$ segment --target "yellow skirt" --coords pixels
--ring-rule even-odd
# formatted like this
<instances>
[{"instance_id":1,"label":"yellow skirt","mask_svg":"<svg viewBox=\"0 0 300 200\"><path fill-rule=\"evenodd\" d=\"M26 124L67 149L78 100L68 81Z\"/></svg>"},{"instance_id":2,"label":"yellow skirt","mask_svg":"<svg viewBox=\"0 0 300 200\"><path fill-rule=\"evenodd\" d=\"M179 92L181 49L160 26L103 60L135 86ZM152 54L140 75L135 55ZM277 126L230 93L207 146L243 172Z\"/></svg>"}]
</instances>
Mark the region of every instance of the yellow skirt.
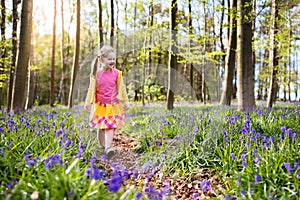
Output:
<instances>
[{"instance_id":1,"label":"yellow skirt","mask_svg":"<svg viewBox=\"0 0 300 200\"><path fill-rule=\"evenodd\" d=\"M92 109L93 113L91 113L90 123L93 128L106 129L120 128L121 127L125 124L124 113L123 106L119 103L112 104L94 103Z\"/></svg>"}]
</instances>

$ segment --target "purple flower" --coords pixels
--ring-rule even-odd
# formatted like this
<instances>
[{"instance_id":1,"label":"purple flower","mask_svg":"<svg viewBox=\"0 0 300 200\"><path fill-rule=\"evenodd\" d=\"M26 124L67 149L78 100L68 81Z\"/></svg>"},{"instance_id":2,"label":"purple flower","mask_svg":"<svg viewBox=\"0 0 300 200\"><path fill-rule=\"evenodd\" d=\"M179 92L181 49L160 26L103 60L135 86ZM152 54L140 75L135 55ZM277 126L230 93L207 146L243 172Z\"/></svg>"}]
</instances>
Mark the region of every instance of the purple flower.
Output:
<instances>
[{"instance_id":1,"label":"purple flower","mask_svg":"<svg viewBox=\"0 0 300 200\"><path fill-rule=\"evenodd\" d=\"M91 177L92 173L92 169L91 168L87 168L85 171L85 175L89 177Z\"/></svg>"},{"instance_id":2,"label":"purple flower","mask_svg":"<svg viewBox=\"0 0 300 200\"><path fill-rule=\"evenodd\" d=\"M84 151L84 145L80 144L79 147L79 149L77 153L77 157L80 158L81 158Z\"/></svg>"},{"instance_id":3,"label":"purple flower","mask_svg":"<svg viewBox=\"0 0 300 200\"><path fill-rule=\"evenodd\" d=\"M203 190L203 192L207 192L212 189L211 184L210 182L205 179L206 180L203 180L201 184L200 185L200 186Z\"/></svg>"},{"instance_id":4,"label":"purple flower","mask_svg":"<svg viewBox=\"0 0 300 200\"><path fill-rule=\"evenodd\" d=\"M255 184L257 184L261 181L261 177L259 175L255 175L254 177L255 181Z\"/></svg>"},{"instance_id":5,"label":"purple flower","mask_svg":"<svg viewBox=\"0 0 300 200\"><path fill-rule=\"evenodd\" d=\"M295 161L294 168L295 172L297 169L300 169L300 165L298 164L298 160L296 159Z\"/></svg>"},{"instance_id":6,"label":"purple flower","mask_svg":"<svg viewBox=\"0 0 300 200\"><path fill-rule=\"evenodd\" d=\"M105 156L107 155L102 155L101 154L100 159L103 165L105 162L107 157Z\"/></svg>"},{"instance_id":7,"label":"purple flower","mask_svg":"<svg viewBox=\"0 0 300 200\"><path fill-rule=\"evenodd\" d=\"M240 181L240 177L238 175L237 180L237 182L236 183L239 188L241 185Z\"/></svg>"},{"instance_id":8,"label":"purple flower","mask_svg":"<svg viewBox=\"0 0 300 200\"><path fill-rule=\"evenodd\" d=\"M231 153L230 156L232 160L235 160L236 158L235 154L233 153Z\"/></svg>"},{"instance_id":9,"label":"purple flower","mask_svg":"<svg viewBox=\"0 0 300 200\"><path fill-rule=\"evenodd\" d=\"M95 180L103 179L104 174L105 176L106 171L98 169L97 167L94 167L93 174L92 173L92 178Z\"/></svg>"},{"instance_id":10,"label":"purple flower","mask_svg":"<svg viewBox=\"0 0 300 200\"><path fill-rule=\"evenodd\" d=\"M136 200L140 200L142 196L142 193L140 192L138 192L135 197Z\"/></svg>"},{"instance_id":11,"label":"purple flower","mask_svg":"<svg viewBox=\"0 0 300 200\"><path fill-rule=\"evenodd\" d=\"M10 182L7 183L7 188L10 189L12 189L13 188L13 184Z\"/></svg>"},{"instance_id":12,"label":"purple flower","mask_svg":"<svg viewBox=\"0 0 300 200\"><path fill-rule=\"evenodd\" d=\"M138 174L138 170L136 169L134 169L133 174L132 172L131 178L135 178L133 179L137 178Z\"/></svg>"},{"instance_id":13,"label":"purple flower","mask_svg":"<svg viewBox=\"0 0 300 200\"><path fill-rule=\"evenodd\" d=\"M289 175L290 173L291 175L292 169L289 163L285 162L283 164Z\"/></svg>"},{"instance_id":14,"label":"purple flower","mask_svg":"<svg viewBox=\"0 0 300 200\"><path fill-rule=\"evenodd\" d=\"M111 179L108 183L108 188L106 189L110 192L111 192L115 193L119 191L121 184L125 183L124 182L122 178L119 173L115 170L112 173L112 175Z\"/></svg>"},{"instance_id":15,"label":"purple flower","mask_svg":"<svg viewBox=\"0 0 300 200\"><path fill-rule=\"evenodd\" d=\"M225 198L225 200L235 200L235 198L231 197L228 195L226 195Z\"/></svg>"},{"instance_id":16,"label":"purple flower","mask_svg":"<svg viewBox=\"0 0 300 200\"><path fill-rule=\"evenodd\" d=\"M2 156L4 156L5 151L5 147L3 147L3 149L2 147L0 151Z\"/></svg>"},{"instance_id":17,"label":"purple flower","mask_svg":"<svg viewBox=\"0 0 300 200\"><path fill-rule=\"evenodd\" d=\"M55 164L59 164L60 166L62 165L62 161L57 154L54 154L45 159L45 166L46 170L48 170L54 167Z\"/></svg>"},{"instance_id":18,"label":"purple flower","mask_svg":"<svg viewBox=\"0 0 300 200\"><path fill-rule=\"evenodd\" d=\"M243 152L243 154L241 154L242 166L245 167L246 167L246 161L245 160L246 156Z\"/></svg>"},{"instance_id":19,"label":"purple flower","mask_svg":"<svg viewBox=\"0 0 300 200\"><path fill-rule=\"evenodd\" d=\"M250 184L250 186L248 190L248 194L251 195L252 195L253 190L251 181Z\"/></svg>"},{"instance_id":20,"label":"purple flower","mask_svg":"<svg viewBox=\"0 0 300 200\"><path fill-rule=\"evenodd\" d=\"M240 189L240 194L243 196L245 196L245 192L244 189Z\"/></svg>"}]
</instances>

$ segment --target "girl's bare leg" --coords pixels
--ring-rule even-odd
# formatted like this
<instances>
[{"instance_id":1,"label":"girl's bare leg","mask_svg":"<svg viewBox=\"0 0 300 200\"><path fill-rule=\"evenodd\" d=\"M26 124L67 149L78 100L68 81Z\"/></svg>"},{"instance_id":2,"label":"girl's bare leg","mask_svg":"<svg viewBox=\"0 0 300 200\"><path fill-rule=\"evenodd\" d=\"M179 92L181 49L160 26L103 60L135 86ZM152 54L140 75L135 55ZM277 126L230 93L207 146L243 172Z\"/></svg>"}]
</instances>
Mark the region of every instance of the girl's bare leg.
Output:
<instances>
[{"instance_id":1,"label":"girl's bare leg","mask_svg":"<svg viewBox=\"0 0 300 200\"><path fill-rule=\"evenodd\" d=\"M105 149L111 148L112 146L114 134L114 130L116 129L109 129L105 130Z\"/></svg>"},{"instance_id":2,"label":"girl's bare leg","mask_svg":"<svg viewBox=\"0 0 300 200\"><path fill-rule=\"evenodd\" d=\"M109 130L105 130L105 151L108 159L109 159L115 154L115 150L112 147L113 140L114 134L114 130L116 129L107 129Z\"/></svg>"},{"instance_id":3,"label":"girl's bare leg","mask_svg":"<svg viewBox=\"0 0 300 200\"><path fill-rule=\"evenodd\" d=\"M105 148L105 134L104 130L100 129L98 129L97 132L97 138L99 143L102 148Z\"/></svg>"}]
</instances>

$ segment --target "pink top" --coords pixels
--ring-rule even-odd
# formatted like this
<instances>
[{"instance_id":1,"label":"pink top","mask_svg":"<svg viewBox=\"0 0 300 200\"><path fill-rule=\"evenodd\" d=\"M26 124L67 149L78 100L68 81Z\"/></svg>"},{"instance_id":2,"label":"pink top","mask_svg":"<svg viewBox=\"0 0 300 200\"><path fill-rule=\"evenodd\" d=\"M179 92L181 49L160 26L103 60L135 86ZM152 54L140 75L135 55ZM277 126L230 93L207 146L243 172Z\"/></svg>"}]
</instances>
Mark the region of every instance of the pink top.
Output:
<instances>
[{"instance_id":1,"label":"pink top","mask_svg":"<svg viewBox=\"0 0 300 200\"><path fill-rule=\"evenodd\" d=\"M117 97L118 92L117 89L117 85L118 71L114 69L110 71L101 71L101 70L97 72L96 81L96 102L98 102L106 104L116 103L118 102Z\"/></svg>"}]
</instances>

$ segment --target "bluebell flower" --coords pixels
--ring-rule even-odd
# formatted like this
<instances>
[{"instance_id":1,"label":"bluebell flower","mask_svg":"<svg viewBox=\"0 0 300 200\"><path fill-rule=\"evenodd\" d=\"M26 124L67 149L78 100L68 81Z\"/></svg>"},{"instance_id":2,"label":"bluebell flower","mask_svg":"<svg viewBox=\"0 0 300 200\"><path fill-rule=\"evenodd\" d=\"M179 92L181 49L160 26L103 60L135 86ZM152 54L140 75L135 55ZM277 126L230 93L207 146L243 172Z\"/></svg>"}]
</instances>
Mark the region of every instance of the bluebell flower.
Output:
<instances>
[{"instance_id":1,"label":"bluebell flower","mask_svg":"<svg viewBox=\"0 0 300 200\"><path fill-rule=\"evenodd\" d=\"M210 182L205 179L206 180L203 180L201 184L200 185L200 186L203 190L203 192L207 192L212 189L211 184Z\"/></svg>"},{"instance_id":2,"label":"bluebell flower","mask_svg":"<svg viewBox=\"0 0 300 200\"><path fill-rule=\"evenodd\" d=\"M142 194L143 193L139 192L135 195L135 199L138 200L140 200L142 196Z\"/></svg>"},{"instance_id":3,"label":"bluebell flower","mask_svg":"<svg viewBox=\"0 0 300 200\"><path fill-rule=\"evenodd\" d=\"M55 131L55 137L58 137L62 135L63 134L63 130L61 129L59 129Z\"/></svg>"},{"instance_id":4,"label":"bluebell flower","mask_svg":"<svg viewBox=\"0 0 300 200\"><path fill-rule=\"evenodd\" d=\"M289 163L285 162L283 164L289 175L290 173L291 175L292 169Z\"/></svg>"},{"instance_id":5,"label":"bluebell flower","mask_svg":"<svg viewBox=\"0 0 300 200\"><path fill-rule=\"evenodd\" d=\"M72 143L72 141L70 140L65 141L65 145L64 143L65 147L69 147Z\"/></svg>"},{"instance_id":6,"label":"bluebell flower","mask_svg":"<svg viewBox=\"0 0 300 200\"><path fill-rule=\"evenodd\" d=\"M256 175L254 176L255 184L257 184L261 181L261 177L258 175Z\"/></svg>"},{"instance_id":7,"label":"bluebell flower","mask_svg":"<svg viewBox=\"0 0 300 200\"><path fill-rule=\"evenodd\" d=\"M47 158L46 158L44 162L45 162L45 166L46 170L48 170L54 167L55 164L59 164L60 166L62 165L62 161L57 154L54 154L52 155Z\"/></svg>"},{"instance_id":8,"label":"bluebell flower","mask_svg":"<svg viewBox=\"0 0 300 200\"><path fill-rule=\"evenodd\" d=\"M241 196L245 196L245 192L244 189L240 189L240 192Z\"/></svg>"},{"instance_id":9,"label":"bluebell flower","mask_svg":"<svg viewBox=\"0 0 300 200\"><path fill-rule=\"evenodd\" d=\"M251 181L250 184L248 191L248 194L251 195L252 195L253 190Z\"/></svg>"},{"instance_id":10,"label":"bluebell flower","mask_svg":"<svg viewBox=\"0 0 300 200\"><path fill-rule=\"evenodd\" d=\"M298 161L299 160L295 159L294 169L295 171L299 169L300 169L300 164L299 166Z\"/></svg>"},{"instance_id":11,"label":"bluebell flower","mask_svg":"<svg viewBox=\"0 0 300 200\"><path fill-rule=\"evenodd\" d=\"M102 155L101 154L100 159L102 163L103 164L104 164L107 158L106 155Z\"/></svg>"},{"instance_id":12,"label":"bluebell flower","mask_svg":"<svg viewBox=\"0 0 300 200\"><path fill-rule=\"evenodd\" d=\"M232 160L235 160L236 158L235 154L233 153L231 153L230 156Z\"/></svg>"},{"instance_id":13,"label":"bluebell flower","mask_svg":"<svg viewBox=\"0 0 300 200\"><path fill-rule=\"evenodd\" d=\"M225 198L225 200L234 200L236 199L228 195L226 195Z\"/></svg>"},{"instance_id":14,"label":"bluebell flower","mask_svg":"<svg viewBox=\"0 0 300 200\"><path fill-rule=\"evenodd\" d=\"M3 147L3 149L2 147L0 151L2 156L4 156L5 151L5 147Z\"/></svg>"},{"instance_id":15,"label":"bluebell flower","mask_svg":"<svg viewBox=\"0 0 300 200\"><path fill-rule=\"evenodd\" d=\"M243 154L241 154L242 166L245 167L246 167L246 161L245 160L246 156L243 152Z\"/></svg>"},{"instance_id":16,"label":"bluebell flower","mask_svg":"<svg viewBox=\"0 0 300 200\"><path fill-rule=\"evenodd\" d=\"M84 153L84 145L80 144L79 147L78 151L76 156L79 158L81 158L83 153Z\"/></svg>"},{"instance_id":17,"label":"bluebell flower","mask_svg":"<svg viewBox=\"0 0 300 200\"><path fill-rule=\"evenodd\" d=\"M295 131L291 136L291 137L294 141L297 137L297 135Z\"/></svg>"},{"instance_id":18,"label":"bluebell flower","mask_svg":"<svg viewBox=\"0 0 300 200\"><path fill-rule=\"evenodd\" d=\"M134 169L132 174L131 177L131 178L135 178L133 179L137 178L138 174L138 170L136 169Z\"/></svg>"},{"instance_id":19,"label":"bluebell flower","mask_svg":"<svg viewBox=\"0 0 300 200\"><path fill-rule=\"evenodd\" d=\"M7 183L7 188L10 189L12 189L13 188L13 184L10 182Z\"/></svg>"},{"instance_id":20,"label":"bluebell flower","mask_svg":"<svg viewBox=\"0 0 300 200\"><path fill-rule=\"evenodd\" d=\"M199 195L196 189L195 191L194 189L193 196L192 200L197 200Z\"/></svg>"},{"instance_id":21,"label":"bluebell flower","mask_svg":"<svg viewBox=\"0 0 300 200\"><path fill-rule=\"evenodd\" d=\"M110 192L116 193L116 191L117 193L119 189L121 185L121 184L125 183L124 182L122 178L118 172L117 171L113 171L112 174L111 180L108 182L108 186L107 190Z\"/></svg>"},{"instance_id":22,"label":"bluebell flower","mask_svg":"<svg viewBox=\"0 0 300 200\"><path fill-rule=\"evenodd\" d=\"M240 177L238 175L237 178L237 182L236 183L238 187L241 187Z\"/></svg>"},{"instance_id":23,"label":"bluebell flower","mask_svg":"<svg viewBox=\"0 0 300 200\"><path fill-rule=\"evenodd\" d=\"M91 177L92 173L92 169L91 168L87 168L85 171L85 175L89 177Z\"/></svg>"},{"instance_id":24,"label":"bluebell flower","mask_svg":"<svg viewBox=\"0 0 300 200\"><path fill-rule=\"evenodd\" d=\"M97 167L94 167L93 170L92 178L95 180L103 179L103 177L106 173L106 171L98 169Z\"/></svg>"}]
</instances>

